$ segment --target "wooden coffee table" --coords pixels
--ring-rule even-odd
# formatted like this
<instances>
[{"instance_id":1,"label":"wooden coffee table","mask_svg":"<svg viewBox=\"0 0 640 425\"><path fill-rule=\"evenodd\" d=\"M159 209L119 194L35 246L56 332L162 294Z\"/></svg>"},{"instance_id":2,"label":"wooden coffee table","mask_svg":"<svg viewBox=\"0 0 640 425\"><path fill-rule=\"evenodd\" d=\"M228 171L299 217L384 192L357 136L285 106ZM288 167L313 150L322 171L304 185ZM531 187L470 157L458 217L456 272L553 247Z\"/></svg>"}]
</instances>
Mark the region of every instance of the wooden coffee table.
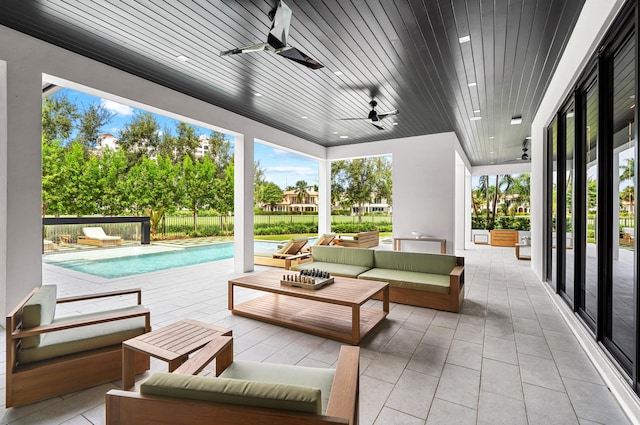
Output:
<instances>
[{"instance_id":1,"label":"wooden coffee table","mask_svg":"<svg viewBox=\"0 0 640 425\"><path fill-rule=\"evenodd\" d=\"M189 358L190 354L200 349L220 335L231 336L233 332L228 329L202 322L186 319L173 324L141 335L123 342L122 352L123 358L123 389L128 389L134 386L135 382L134 360L136 351L168 362L168 371L172 372Z\"/></svg>"},{"instance_id":2,"label":"wooden coffee table","mask_svg":"<svg viewBox=\"0 0 640 425\"><path fill-rule=\"evenodd\" d=\"M272 270L267 272L252 274L229 281L228 298L228 308L234 314L251 318L356 345L377 325L386 317L389 311L389 284L385 282L336 277L334 283L315 290L281 285L280 280L285 273L281 270ZM248 288L269 293L234 306L234 290L236 286ZM379 292L383 294L382 310L361 306Z\"/></svg>"}]
</instances>

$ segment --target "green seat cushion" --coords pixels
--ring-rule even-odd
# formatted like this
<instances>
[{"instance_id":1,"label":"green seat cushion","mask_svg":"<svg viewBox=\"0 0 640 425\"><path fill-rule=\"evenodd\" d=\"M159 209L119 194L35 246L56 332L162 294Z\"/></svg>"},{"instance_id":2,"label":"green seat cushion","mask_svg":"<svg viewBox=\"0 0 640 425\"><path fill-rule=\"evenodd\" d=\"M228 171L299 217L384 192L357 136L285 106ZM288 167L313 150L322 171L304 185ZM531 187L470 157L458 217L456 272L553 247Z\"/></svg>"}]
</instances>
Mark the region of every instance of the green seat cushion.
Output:
<instances>
[{"instance_id":1,"label":"green seat cushion","mask_svg":"<svg viewBox=\"0 0 640 425\"><path fill-rule=\"evenodd\" d=\"M445 275L449 275L451 271L456 265L456 257L452 255L441 254L419 253L391 251L375 250L375 268L400 270Z\"/></svg>"},{"instance_id":2,"label":"green seat cushion","mask_svg":"<svg viewBox=\"0 0 640 425\"><path fill-rule=\"evenodd\" d=\"M374 268L374 251L370 250L344 247L322 246L318 246L313 248L312 256L314 261L330 263L346 264L370 268Z\"/></svg>"},{"instance_id":3,"label":"green seat cushion","mask_svg":"<svg viewBox=\"0 0 640 425\"><path fill-rule=\"evenodd\" d=\"M321 395L321 412L325 413L335 374L335 369L325 368L319 368L287 365L281 364L273 364L248 361L235 360L220 376L224 378L228 378L267 383L270 384L280 384L304 387L319 388Z\"/></svg>"},{"instance_id":4,"label":"green seat cushion","mask_svg":"<svg viewBox=\"0 0 640 425\"><path fill-rule=\"evenodd\" d=\"M290 266L290 270L299 271L309 269L317 269L323 271L328 272L333 276L337 276L355 278L360 274L370 269L369 267L354 265L314 261L307 263ZM315 251L317 247L314 247L314 253Z\"/></svg>"},{"instance_id":5,"label":"green seat cushion","mask_svg":"<svg viewBox=\"0 0 640 425\"><path fill-rule=\"evenodd\" d=\"M24 348L18 352L18 362L24 364L57 357L115 345L145 332L145 317L140 317L132 318L85 326L47 333L42 335L41 341L38 346L26 349ZM67 320L78 319L89 319L105 312L74 316L55 320L52 323L62 323ZM115 310L110 310L109 313L116 312L132 312L143 309L142 305Z\"/></svg>"},{"instance_id":6,"label":"green seat cushion","mask_svg":"<svg viewBox=\"0 0 640 425\"><path fill-rule=\"evenodd\" d=\"M447 294L450 292L450 278L448 274L446 275L427 273L387 269L375 268L359 275L358 278L378 281L389 282L390 286L409 289L414 289L423 291Z\"/></svg>"},{"instance_id":7,"label":"green seat cushion","mask_svg":"<svg viewBox=\"0 0 640 425\"><path fill-rule=\"evenodd\" d=\"M144 394L230 404L319 414L321 405L320 400L320 390L315 388L282 384L275 384L235 379L185 375L166 373L153 373L140 387L140 392Z\"/></svg>"},{"instance_id":8,"label":"green seat cushion","mask_svg":"<svg viewBox=\"0 0 640 425\"><path fill-rule=\"evenodd\" d=\"M57 299L57 289L56 285L43 285L35 292L23 306L22 311L22 323L24 329L30 328L51 323L55 315ZM22 339L22 348L28 348L35 347L39 345L41 341L41 335L27 337Z\"/></svg>"}]
</instances>

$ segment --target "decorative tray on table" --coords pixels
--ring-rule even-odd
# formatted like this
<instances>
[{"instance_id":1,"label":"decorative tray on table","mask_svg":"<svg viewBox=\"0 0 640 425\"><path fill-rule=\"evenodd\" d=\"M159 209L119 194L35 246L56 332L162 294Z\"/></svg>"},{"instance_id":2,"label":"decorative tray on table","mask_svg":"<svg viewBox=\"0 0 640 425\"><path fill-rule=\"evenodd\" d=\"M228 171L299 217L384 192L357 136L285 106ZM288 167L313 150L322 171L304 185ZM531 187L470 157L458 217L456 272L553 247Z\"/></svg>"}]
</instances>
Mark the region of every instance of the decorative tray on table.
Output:
<instances>
[{"instance_id":1,"label":"decorative tray on table","mask_svg":"<svg viewBox=\"0 0 640 425\"><path fill-rule=\"evenodd\" d=\"M309 270L301 270L299 274L285 274L280 281L281 284L289 286L310 289L319 289L334 282L334 278L330 276L329 272L324 272L317 269L311 269Z\"/></svg>"}]
</instances>

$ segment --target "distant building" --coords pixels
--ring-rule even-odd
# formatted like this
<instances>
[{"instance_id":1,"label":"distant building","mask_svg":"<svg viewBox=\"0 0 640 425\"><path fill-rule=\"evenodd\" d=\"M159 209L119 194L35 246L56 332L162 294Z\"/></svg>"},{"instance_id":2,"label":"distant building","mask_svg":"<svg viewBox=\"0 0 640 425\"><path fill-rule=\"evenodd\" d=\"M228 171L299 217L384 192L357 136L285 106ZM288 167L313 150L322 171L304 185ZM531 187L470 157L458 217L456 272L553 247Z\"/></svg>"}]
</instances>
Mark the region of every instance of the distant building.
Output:
<instances>
[{"instance_id":1,"label":"distant building","mask_svg":"<svg viewBox=\"0 0 640 425\"><path fill-rule=\"evenodd\" d=\"M288 190L283 192L283 200L275 205L272 211L270 204L263 207L264 211L297 213L304 212L318 212L318 192L314 190L308 190L304 198L300 202L297 198L298 191L294 190Z\"/></svg>"}]
</instances>

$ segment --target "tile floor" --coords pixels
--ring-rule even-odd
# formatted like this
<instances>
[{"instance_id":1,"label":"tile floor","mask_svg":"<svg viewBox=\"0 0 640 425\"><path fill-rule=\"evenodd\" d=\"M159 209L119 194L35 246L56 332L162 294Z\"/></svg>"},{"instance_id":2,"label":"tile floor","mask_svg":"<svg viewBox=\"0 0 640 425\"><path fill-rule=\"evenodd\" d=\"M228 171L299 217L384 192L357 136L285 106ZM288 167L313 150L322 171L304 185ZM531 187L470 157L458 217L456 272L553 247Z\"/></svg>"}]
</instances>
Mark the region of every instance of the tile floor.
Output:
<instances>
[{"instance_id":1,"label":"tile floor","mask_svg":"<svg viewBox=\"0 0 640 425\"><path fill-rule=\"evenodd\" d=\"M626 424L630 423L531 269L529 262L515 260L513 249L475 246L459 254L465 255L467 292L463 313L458 314L393 304L388 320L361 344L361 375L360 421L361 425L502 424ZM234 276L232 259L207 264L110 280L44 265L44 282L58 284L60 296L136 287L143 287L143 303L151 308L153 328L157 328L183 318L191 318L230 327L234 333L236 358L279 363L329 367L336 361L340 343L231 315L227 310L226 281ZM4 375L0 388L0 424L104 424L104 392L122 385L119 381L20 408L5 409L4 404ZM166 363L152 360L152 371L166 370ZM5 369L5 351L2 345L0 354L1 374ZM238 299L254 296L247 290L236 293Z\"/></svg>"}]
</instances>

